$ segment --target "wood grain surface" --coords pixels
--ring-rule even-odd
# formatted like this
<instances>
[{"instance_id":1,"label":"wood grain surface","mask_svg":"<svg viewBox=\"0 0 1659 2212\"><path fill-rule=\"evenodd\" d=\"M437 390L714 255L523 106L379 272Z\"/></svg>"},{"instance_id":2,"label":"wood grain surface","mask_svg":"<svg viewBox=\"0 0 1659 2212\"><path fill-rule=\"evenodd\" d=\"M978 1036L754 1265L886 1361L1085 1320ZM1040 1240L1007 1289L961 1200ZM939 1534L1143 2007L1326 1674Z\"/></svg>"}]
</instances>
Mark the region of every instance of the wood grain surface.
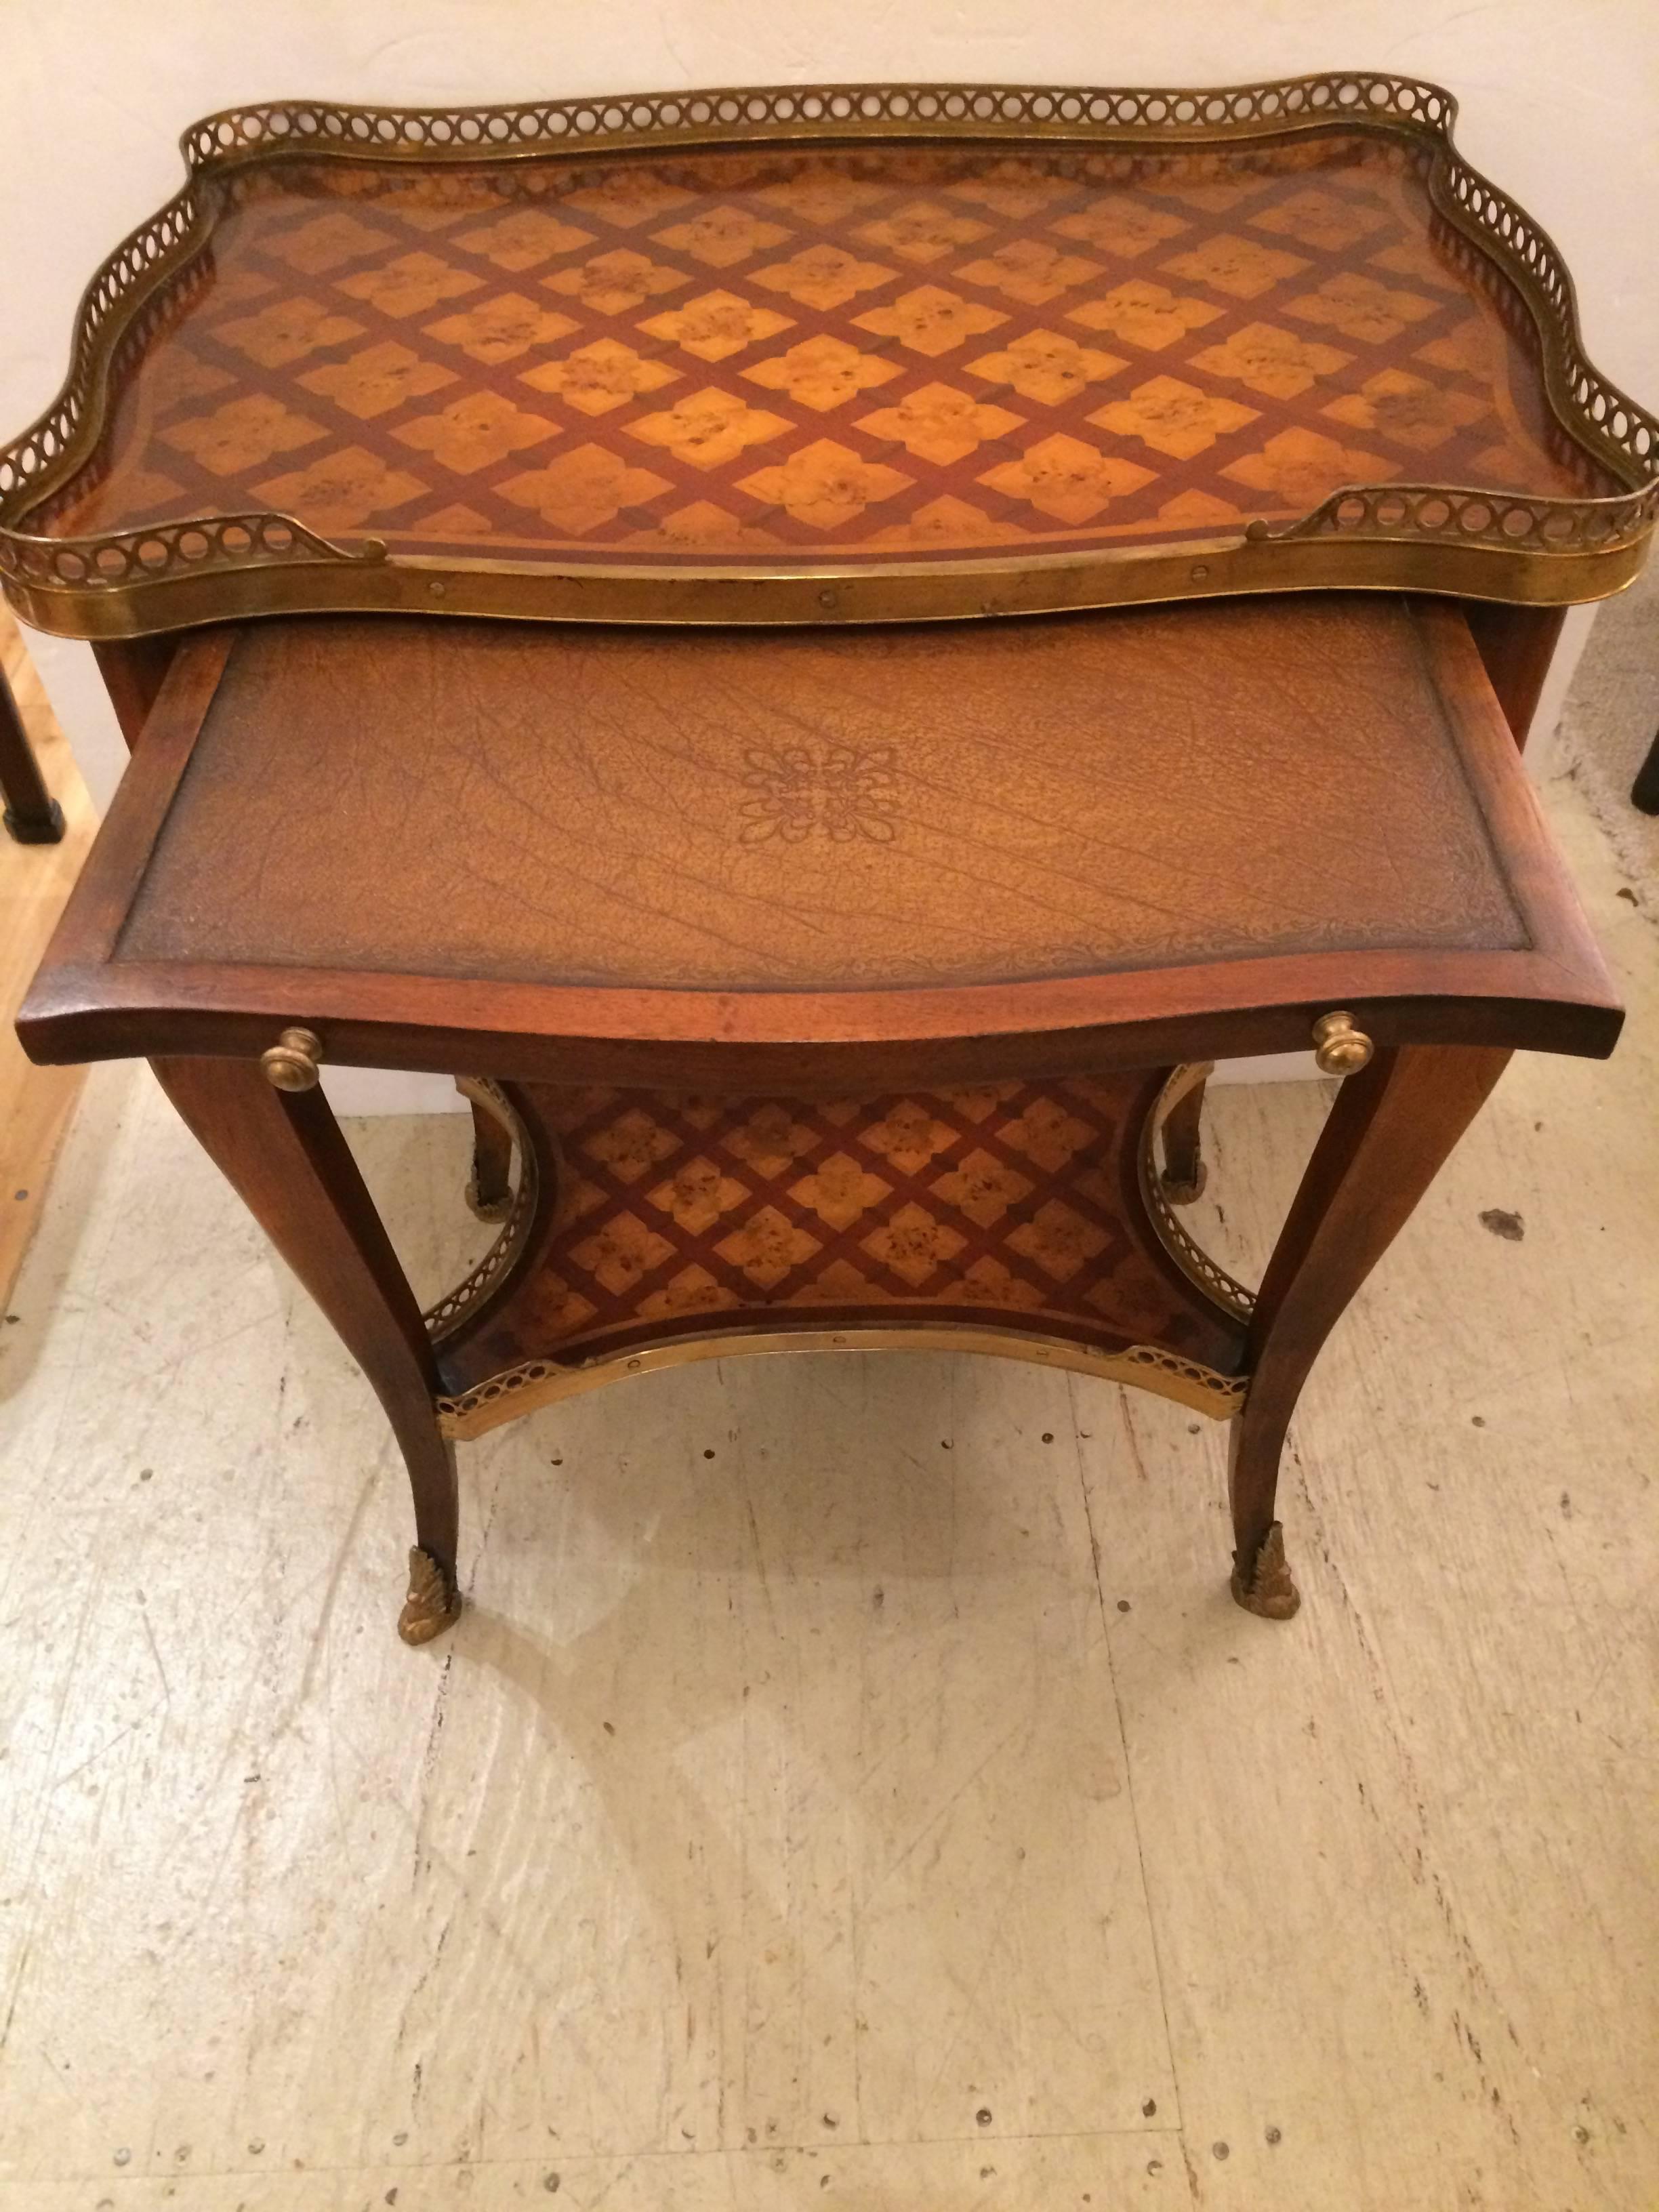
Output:
<instances>
[{"instance_id":1,"label":"wood grain surface","mask_svg":"<svg viewBox=\"0 0 1659 2212\"><path fill-rule=\"evenodd\" d=\"M840 990L1023 981L1273 952L1407 945L1519 950L1527 942L1402 605L1316 600L1014 624L769 636L343 620L252 628L228 664L122 939L132 961L214 959L617 988Z\"/></svg>"},{"instance_id":2,"label":"wood grain surface","mask_svg":"<svg viewBox=\"0 0 1659 2212\"><path fill-rule=\"evenodd\" d=\"M89 874L24 1013L25 1042L39 1055L259 1051L284 1021L303 1021L343 1061L684 1087L872 1089L1293 1048L1327 1007L1355 1006L1379 1042L1449 1042L1607 1051L1618 1030L1615 1000L1517 764L1511 735L1461 617L1448 605L1328 595L934 631L665 635L357 618L247 625L181 647Z\"/></svg>"}]
</instances>

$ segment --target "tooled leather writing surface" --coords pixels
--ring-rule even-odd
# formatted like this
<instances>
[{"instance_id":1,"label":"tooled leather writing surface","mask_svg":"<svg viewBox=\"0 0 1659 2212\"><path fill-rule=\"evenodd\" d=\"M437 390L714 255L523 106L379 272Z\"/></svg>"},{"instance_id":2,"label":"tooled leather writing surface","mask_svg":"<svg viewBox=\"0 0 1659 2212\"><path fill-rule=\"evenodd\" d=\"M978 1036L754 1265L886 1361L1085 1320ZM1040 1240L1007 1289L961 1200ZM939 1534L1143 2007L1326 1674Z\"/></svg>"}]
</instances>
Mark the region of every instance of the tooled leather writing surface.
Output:
<instances>
[{"instance_id":1,"label":"tooled leather writing surface","mask_svg":"<svg viewBox=\"0 0 1659 2212\"><path fill-rule=\"evenodd\" d=\"M122 937L121 959L222 961L531 981L741 990L901 988L1066 975L1278 952L1368 948L1512 949L1528 943L1461 765L1407 607L1397 599L1321 598L1030 623L872 631L675 634L350 619L253 625L239 639Z\"/></svg>"}]
</instances>

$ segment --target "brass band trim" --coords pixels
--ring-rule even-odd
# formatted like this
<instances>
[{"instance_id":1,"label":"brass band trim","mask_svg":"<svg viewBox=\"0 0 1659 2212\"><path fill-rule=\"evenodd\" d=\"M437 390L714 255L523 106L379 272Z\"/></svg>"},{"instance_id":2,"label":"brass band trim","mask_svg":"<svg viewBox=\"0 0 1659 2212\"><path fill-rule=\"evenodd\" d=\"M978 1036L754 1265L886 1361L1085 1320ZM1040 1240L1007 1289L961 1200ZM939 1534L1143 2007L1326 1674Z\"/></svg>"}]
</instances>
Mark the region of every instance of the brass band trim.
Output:
<instances>
[{"instance_id":1,"label":"brass band trim","mask_svg":"<svg viewBox=\"0 0 1659 2212\"><path fill-rule=\"evenodd\" d=\"M478 109L379 109L297 102L227 111L191 126L182 140L189 184L102 264L82 301L68 380L47 413L0 453L0 582L25 619L58 634L110 638L264 612L420 607L425 612L604 621L792 622L945 618L1287 588L1421 589L1532 604L1570 604L1618 591L1638 573L1659 507L1659 422L1601 375L1584 356L1570 275L1549 236L1455 150L1455 100L1440 87L1394 76L1352 72L1209 90L907 85L771 88L605 97ZM1546 392L1559 425L1626 488L1604 498L1518 497L1472 486L1365 485L1344 489L1277 532L1262 521L1206 545L1059 556L1033 593L1030 560L862 568L675 569L391 557L379 540L339 546L285 514L216 516L69 540L19 527L94 449L121 342L143 336L143 308L208 246L224 178L251 163L296 156L423 164L752 143L793 144L870 140L1206 146L1355 129L1407 136L1431 155L1428 191L1448 226L1514 285L1538 330Z\"/></svg>"},{"instance_id":2,"label":"brass band trim","mask_svg":"<svg viewBox=\"0 0 1659 2212\"><path fill-rule=\"evenodd\" d=\"M146 580L118 592L92 592L28 583L8 569L9 550L18 542L0 529L0 582L13 609L29 625L52 635L108 641L267 615L377 612L601 623L811 626L959 620L1301 590L1423 592L1516 605L1563 606L1606 598L1626 588L1644 566L1646 537L1600 553L1546 556L1475 544L1393 542L1357 535L1234 540L1168 550L1005 558L939 570L805 568L769 572L657 568L529 570L489 561L435 566L422 557L352 556L233 567Z\"/></svg>"},{"instance_id":3,"label":"brass band trim","mask_svg":"<svg viewBox=\"0 0 1659 2212\"><path fill-rule=\"evenodd\" d=\"M1097 1352L1067 1340L965 1324L919 1323L712 1334L565 1364L552 1358L527 1361L489 1378L464 1394L435 1399L439 1426L444 1435L459 1440L475 1437L525 1413L635 1374L656 1371L708 1359L828 1350L933 1350L1012 1358L1140 1387L1218 1419L1230 1419L1243 1405L1248 1378L1226 1376L1204 1364L1152 1346L1133 1345L1113 1354Z\"/></svg>"}]
</instances>

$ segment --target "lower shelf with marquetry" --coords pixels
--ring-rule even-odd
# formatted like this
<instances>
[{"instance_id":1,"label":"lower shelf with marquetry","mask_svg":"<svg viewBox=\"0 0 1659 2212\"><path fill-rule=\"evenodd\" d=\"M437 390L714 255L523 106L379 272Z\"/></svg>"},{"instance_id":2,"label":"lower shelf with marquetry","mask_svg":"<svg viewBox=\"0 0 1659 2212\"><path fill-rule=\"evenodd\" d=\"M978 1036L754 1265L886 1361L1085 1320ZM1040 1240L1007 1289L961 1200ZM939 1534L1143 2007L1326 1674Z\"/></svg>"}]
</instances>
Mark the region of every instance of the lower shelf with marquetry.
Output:
<instances>
[{"instance_id":1,"label":"lower shelf with marquetry","mask_svg":"<svg viewBox=\"0 0 1659 2212\"><path fill-rule=\"evenodd\" d=\"M500 1237L478 1268L428 1314L444 1387L439 1411L450 1434L475 1436L524 1410L608 1379L690 1358L823 1346L951 1346L1011 1354L1135 1382L1220 1418L1237 1411L1250 1294L1212 1263L1179 1224L1158 1154L1160 1127L1207 1072L1200 1068L812 1102L478 1082L465 1085L481 1125L476 1194L506 1214ZM489 1190L489 1150L496 1152L498 1189Z\"/></svg>"}]
</instances>

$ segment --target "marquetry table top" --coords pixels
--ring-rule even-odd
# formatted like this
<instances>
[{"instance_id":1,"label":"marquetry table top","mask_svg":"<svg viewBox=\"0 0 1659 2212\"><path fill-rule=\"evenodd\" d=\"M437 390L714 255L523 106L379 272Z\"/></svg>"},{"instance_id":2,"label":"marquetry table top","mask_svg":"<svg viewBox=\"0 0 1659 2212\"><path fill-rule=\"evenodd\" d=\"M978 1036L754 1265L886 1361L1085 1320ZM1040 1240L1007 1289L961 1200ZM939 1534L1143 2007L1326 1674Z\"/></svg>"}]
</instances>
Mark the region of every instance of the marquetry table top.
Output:
<instances>
[{"instance_id":1,"label":"marquetry table top","mask_svg":"<svg viewBox=\"0 0 1659 2212\"><path fill-rule=\"evenodd\" d=\"M1446 95L1368 79L1361 107L1328 89L1198 128L1112 114L1064 132L1034 110L1023 127L907 123L890 99L876 121L725 125L603 118L579 152L517 111L475 151L404 118L356 133L331 112L260 111L191 134L191 206L138 255L135 320L60 446L5 483L0 563L35 620L100 631L306 604L423 605L427 611L747 617L773 605L738 581L795 586L776 611L799 615L971 612L1281 584L1391 581L1537 599L1613 587L1650 521L1648 418L1585 372L1553 286L1553 252L1506 201L1497 216L1450 149Z\"/></svg>"},{"instance_id":2,"label":"marquetry table top","mask_svg":"<svg viewBox=\"0 0 1659 2212\"><path fill-rule=\"evenodd\" d=\"M1049 550L1302 516L1340 484L1418 473L1563 496L1613 488L1586 457L1555 452L1526 349L1474 276L1426 245L1423 189L1396 149L1354 135L1273 155L1168 155L1121 179L1113 157L973 150L757 152L416 177L309 164L258 173L219 226L213 267L123 391L100 464L54 503L54 526L70 536L248 505L289 512L333 537L371 531L400 550L466 556L488 546L542 559L964 555L994 545Z\"/></svg>"}]
</instances>

